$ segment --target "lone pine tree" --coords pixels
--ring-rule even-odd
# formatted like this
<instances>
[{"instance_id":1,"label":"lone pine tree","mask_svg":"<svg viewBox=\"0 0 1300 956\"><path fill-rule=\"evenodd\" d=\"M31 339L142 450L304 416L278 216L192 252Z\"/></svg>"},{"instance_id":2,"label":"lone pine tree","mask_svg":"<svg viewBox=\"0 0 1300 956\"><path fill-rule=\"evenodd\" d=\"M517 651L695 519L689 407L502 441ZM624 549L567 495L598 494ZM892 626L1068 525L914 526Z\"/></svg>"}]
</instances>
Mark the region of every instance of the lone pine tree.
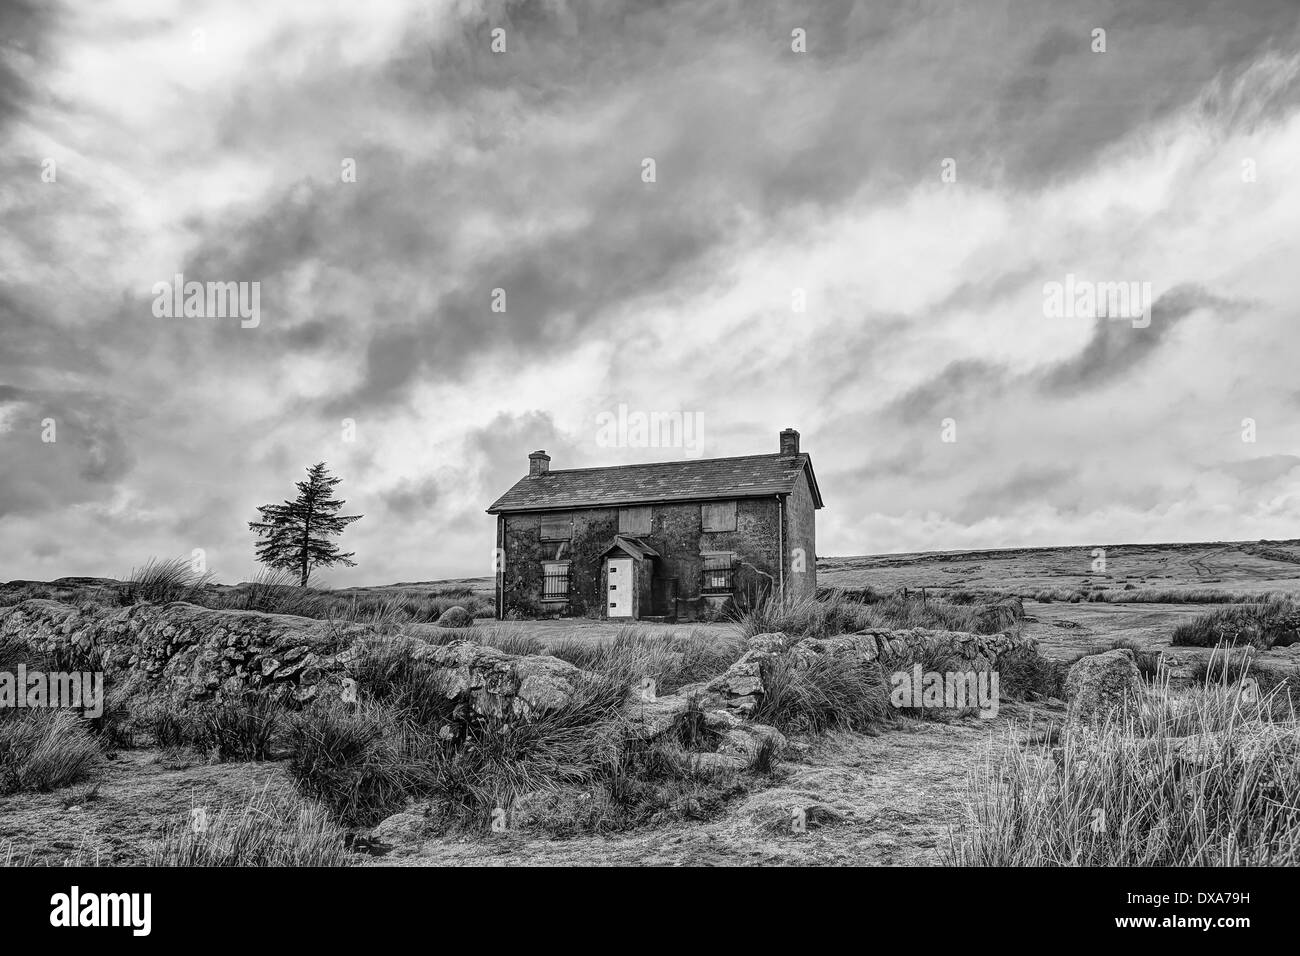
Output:
<instances>
[{"instance_id":1,"label":"lone pine tree","mask_svg":"<svg viewBox=\"0 0 1300 956\"><path fill-rule=\"evenodd\" d=\"M334 497L334 488L342 479L329 475L325 462L309 467L307 480L297 482L298 495L295 500L258 507L261 520L248 523L259 539L256 549L257 559L271 568L297 572L300 576L300 584L305 587L312 568L336 565L355 566L354 553L341 553L331 537L340 535L348 525L362 517L337 514L345 502Z\"/></svg>"}]
</instances>

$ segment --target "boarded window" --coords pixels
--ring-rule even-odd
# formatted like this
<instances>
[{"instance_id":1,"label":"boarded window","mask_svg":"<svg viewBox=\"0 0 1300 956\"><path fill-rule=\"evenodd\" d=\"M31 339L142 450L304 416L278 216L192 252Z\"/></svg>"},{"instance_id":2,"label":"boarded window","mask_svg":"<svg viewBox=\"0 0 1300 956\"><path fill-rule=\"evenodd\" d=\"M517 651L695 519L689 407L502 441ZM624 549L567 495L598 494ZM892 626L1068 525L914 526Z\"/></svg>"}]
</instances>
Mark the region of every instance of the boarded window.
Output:
<instances>
[{"instance_id":1,"label":"boarded window","mask_svg":"<svg viewBox=\"0 0 1300 956\"><path fill-rule=\"evenodd\" d=\"M540 524L540 537L543 541L554 540L569 540L572 536L572 519L543 519Z\"/></svg>"},{"instance_id":2,"label":"boarded window","mask_svg":"<svg viewBox=\"0 0 1300 956\"><path fill-rule=\"evenodd\" d=\"M651 533L651 507L643 507L619 508L618 528L619 533L631 535L647 535Z\"/></svg>"},{"instance_id":3,"label":"boarded window","mask_svg":"<svg viewBox=\"0 0 1300 956\"><path fill-rule=\"evenodd\" d=\"M736 530L737 525L735 500L701 505L702 529L707 532L720 531L732 531Z\"/></svg>"}]
</instances>

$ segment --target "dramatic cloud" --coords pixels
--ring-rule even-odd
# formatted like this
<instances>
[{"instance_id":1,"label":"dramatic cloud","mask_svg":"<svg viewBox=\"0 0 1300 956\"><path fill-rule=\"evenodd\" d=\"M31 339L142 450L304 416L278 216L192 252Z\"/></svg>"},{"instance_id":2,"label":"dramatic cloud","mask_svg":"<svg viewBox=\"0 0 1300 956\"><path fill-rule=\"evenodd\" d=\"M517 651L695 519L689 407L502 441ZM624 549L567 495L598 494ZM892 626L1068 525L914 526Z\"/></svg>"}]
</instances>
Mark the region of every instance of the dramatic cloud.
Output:
<instances>
[{"instance_id":1,"label":"dramatic cloud","mask_svg":"<svg viewBox=\"0 0 1300 956\"><path fill-rule=\"evenodd\" d=\"M817 541L823 554L1085 542L1293 536L1300 525L1289 464L1300 437L1293 373L1300 229L1300 14L1292 0L1130 0L950 2L530 2L291 0L251 8L228 0L105 2L78 7L17 2L0 9L0 509L0 579L123 572L149 558L204 549L221 579L251 575L254 507L288 496L307 465L326 459L359 521L346 534L359 566L326 575L340 585L487 573L494 529L483 509L527 468L527 452L545 447L559 467L775 450L780 427L799 427L826 499ZM1044 287L1067 280L1151 283L1151 323L1047 313ZM155 284L186 281L260 283L260 320L155 316ZM597 419L620 408L696 415L702 448L609 448ZM793 29L806 30L807 53L790 49Z\"/></svg>"}]
</instances>

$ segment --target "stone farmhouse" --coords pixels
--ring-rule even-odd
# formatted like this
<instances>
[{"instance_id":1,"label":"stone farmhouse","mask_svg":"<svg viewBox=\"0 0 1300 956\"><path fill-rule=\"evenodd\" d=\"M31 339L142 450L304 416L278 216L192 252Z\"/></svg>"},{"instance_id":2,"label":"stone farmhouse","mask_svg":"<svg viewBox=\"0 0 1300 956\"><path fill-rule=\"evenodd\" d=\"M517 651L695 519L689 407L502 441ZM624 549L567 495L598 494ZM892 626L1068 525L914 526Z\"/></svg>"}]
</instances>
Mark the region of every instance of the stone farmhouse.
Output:
<instances>
[{"instance_id":1,"label":"stone farmhouse","mask_svg":"<svg viewBox=\"0 0 1300 956\"><path fill-rule=\"evenodd\" d=\"M577 469L550 469L550 457L543 450L529 454L529 472L486 510L497 517L496 617L500 618L574 617L674 621L707 620L733 608L743 609L770 595L798 598L816 594L815 511L823 505L809 454L800 451L798 431L788 428L780 433L779 450L770 454Z\"/></svg>"}]
</instances>

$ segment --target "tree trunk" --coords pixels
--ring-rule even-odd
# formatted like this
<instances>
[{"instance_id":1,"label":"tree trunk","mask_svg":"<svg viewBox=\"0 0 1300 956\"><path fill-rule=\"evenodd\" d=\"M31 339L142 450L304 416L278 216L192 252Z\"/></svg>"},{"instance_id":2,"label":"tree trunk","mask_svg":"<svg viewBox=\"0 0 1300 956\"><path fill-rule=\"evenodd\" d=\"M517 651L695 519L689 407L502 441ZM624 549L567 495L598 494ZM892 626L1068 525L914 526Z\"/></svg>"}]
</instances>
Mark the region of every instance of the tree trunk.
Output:
<instances>
[{"instance_id":1,"label":"tree trunk","mask_svg":"<svg viewBox=\"0 0 1300 956\"><path fill-rule=\"evenodd\" d=\"M309 501L304 521L304 533L301 554L301 572L300 587L306 587L308 581L309 567L308 569L309 550L308 545L309 539L310 523L312 508Z\"/></svg>"}]
</instances>

